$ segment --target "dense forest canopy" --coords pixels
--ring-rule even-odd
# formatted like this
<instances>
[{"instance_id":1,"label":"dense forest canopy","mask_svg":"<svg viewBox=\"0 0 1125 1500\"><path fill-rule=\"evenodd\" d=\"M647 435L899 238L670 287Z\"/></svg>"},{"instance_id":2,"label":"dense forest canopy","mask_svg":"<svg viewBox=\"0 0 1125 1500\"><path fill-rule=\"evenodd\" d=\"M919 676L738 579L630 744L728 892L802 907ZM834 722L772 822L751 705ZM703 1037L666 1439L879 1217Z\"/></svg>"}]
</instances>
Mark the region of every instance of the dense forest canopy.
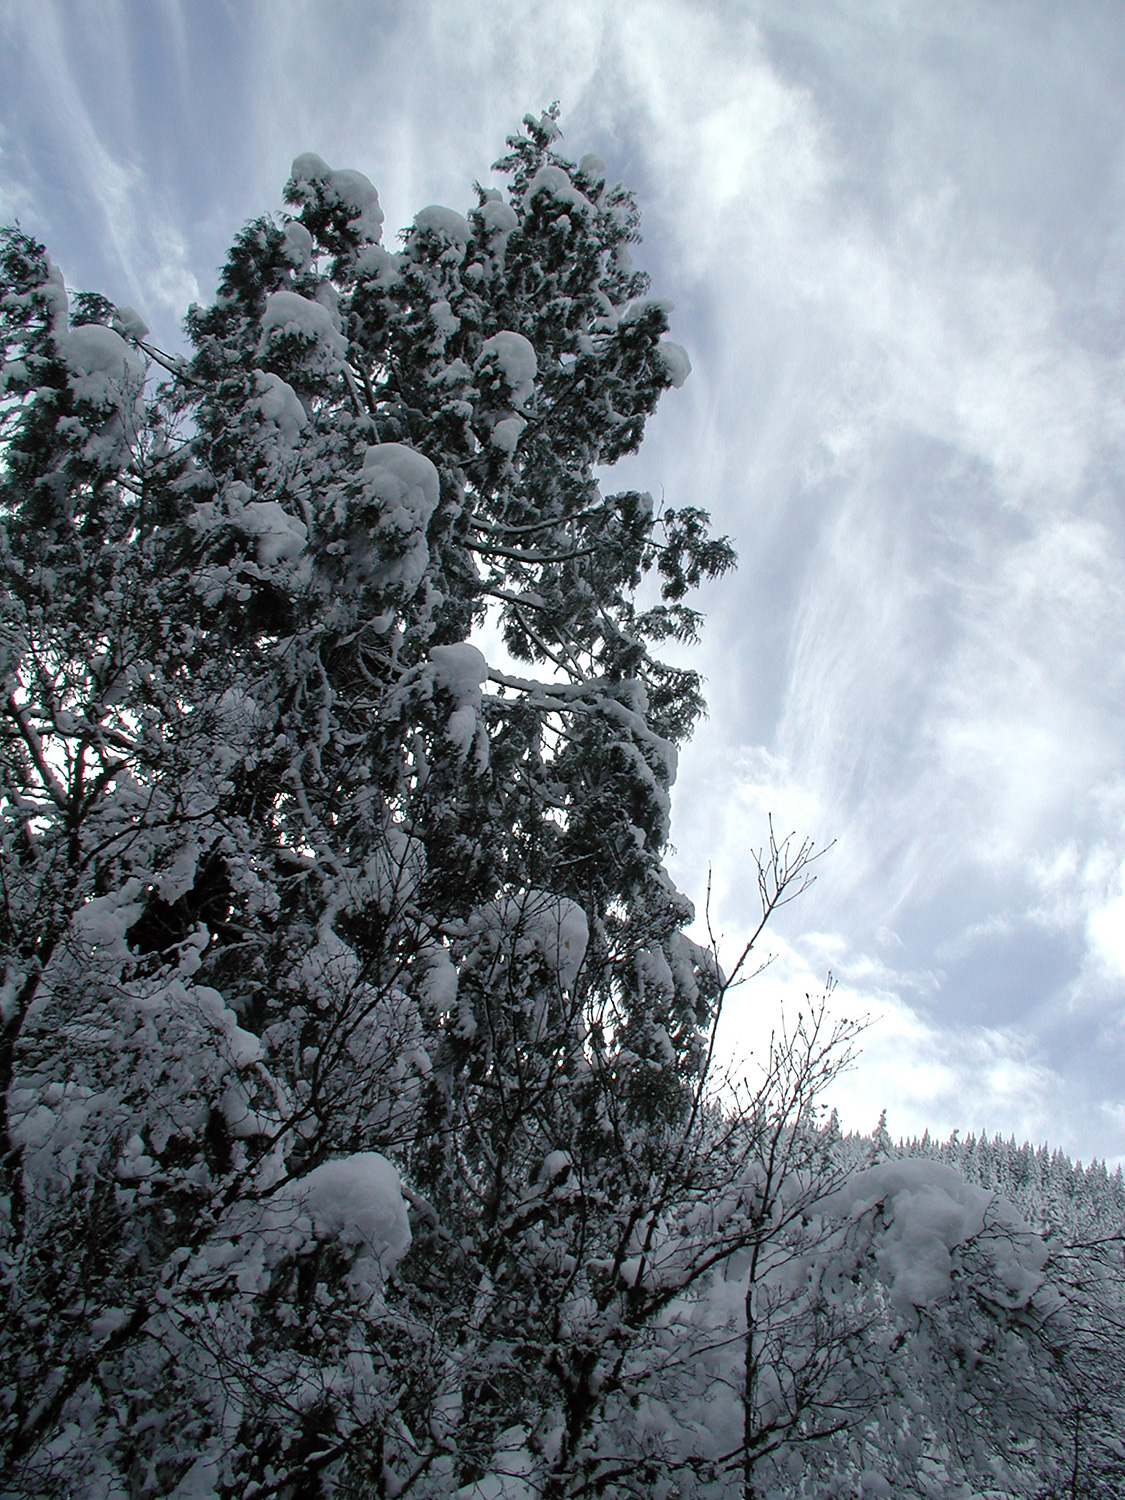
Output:
<instances>
[{"instance_id":1,"label":"dense forest canopy","mask_svg":"<svg viewBox=\"0 0 1125 1500\"><path fill-rule=\"evenodd\" d=\"M527 119L468 213L430 205L388 250L376 190L362 174L299 156L284 193L290 211L257 219L236 236L212 305L187 311L190 358L162 354L133 310L69 289L44 248L17 228L0 242L0 660L5 678L0 770L0 942L3 946L0 1495L51 1497L398 1497L1115 1495L1122 1481L1122 1179L991 1142L904 1147L842 1136L820 1099L858 1037L812 999L778 1023L768 1055L748 1080L719 1076L714 1036L728 993L753 971L755 938L725 973L663 865L676 754L703 707L699 677L660 659L661 642L695 638L694 589L735 562L705 513L631 491L606 494L596 476L638 445L655 403L691 369L631 252L638 210L596 157L565 158L553 112ZM756 859L763 923L811 879L812 846L768 832ZM498 622L509 660L490 664L472 638L488 618Z\"/></svg>"}]
</instances>

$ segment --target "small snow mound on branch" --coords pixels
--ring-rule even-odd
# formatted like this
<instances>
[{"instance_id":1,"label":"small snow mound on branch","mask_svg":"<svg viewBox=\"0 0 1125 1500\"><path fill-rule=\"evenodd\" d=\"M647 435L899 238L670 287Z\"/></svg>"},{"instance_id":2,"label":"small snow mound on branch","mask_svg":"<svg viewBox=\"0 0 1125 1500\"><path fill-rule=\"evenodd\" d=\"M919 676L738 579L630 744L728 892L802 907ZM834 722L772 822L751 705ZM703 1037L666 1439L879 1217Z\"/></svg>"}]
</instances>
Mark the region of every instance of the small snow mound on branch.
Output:
<instances>
[{"instance_id":1,"label":"small snow mound on branch","mask_svg":"<svg viewBox=\"0 0 1125 1500\"><path fill-rule=\"evenodd\" d=\"M125 339L139 341L147 337L149 333L148 327L133 308L125 306L115 308L112 319L112 329Z\"/></svg>"},{"instance_id":2,"label":"small snow mound on branch","mask_svg":"<svg viewBox=\"0 0 1125 1500\"><path fill-rule=\"evenodd\" d=\"M621 326L626 326L639 320L654 311L663 314L666 319L674 310L675 305L670 299L643 297L632 300L621 314L619 320Z\"/></svg>"},{"instance_id":3,"label":"small snow mound on branch","mask_svg":"<svg viewBox=\"0 0 1125 1500\"><path fill-rule=\"evenodd\" d=\"M586 213L593 212L593 204L575 187L568 174L560 167L549 164L540 168L531 179L525 194L525 202L530 205L538 193L545 192L556 200Z\"/></svg>"},{"instance_id":4,"label":"small snow mound on branch","mask_svg":"<svg viewBox=\"0 0 1125 1500\"><path fill-rule=\"evenodd\" d=\"M370 1249L386 1274L403 1257L412 1239L398 1174L393 1166L381 1153L367 1152L323 1163L286 1190L309 1215L318 1236Z\"/></svg>"},{"instance_id":5,"label":"small snow mound on branch","mask_svg":"<svg viewBox=\"0 0 1125 1500\"><path fill-rule=\"evenodd\" d=\"M490 434L491 445L510 455L514 454L523 431L527 425L526 420L518 416L512 416L498 421Z\"/></svg>"},{"instance_id":6,"label":"small snow mound on branch","mask_svg":"<svg viewBox=\"0 0 1125 1500\"><path fill-rule=\"evenodd\" d=\"M262 319L262 340L259 351L265 346L271 333L298 335L311 343L324 345L331 355L342 360L347 352L347 341L338 329L328 308L290 291L281 290L268 295Z\"/></svg>"},{"instance_id":7,"label":"small snow mound on branch","mask_svg":"<svg viewBox=\"0 0 1125 1500\"><path fill-rule=\"evenodd\" d=\"M232 519L238 529L255 540L258 559L263 566L271 567L279 563L293 561L304 551L307 541L307 528L303 522L287 513L276 501L258 501L244 505Z\"/></svg>"},{"instance_id":8,"label":"small snow mound on branch","mask_svg":"<svg viewBox=\"0 0 1125 1500\"><path fill-rule=\"evenodd\" d=\"M472 235L472 229L467 219L457 211L438 205L430 205L419 211L414 217L414 227L417 232L431 231L442 235L459 244L467 244Z\"/></svg>"},{"instance_id":9,"label":"small snow mound on branch","mask_svg":"<svg viewBox=\"0 0 1125 1500\"><path fill-rule=\"evenodd\" d=\"M319 184L326 202L335 201L352 212L348 225L367 241L380 240L384 217L379 202L377 190L363 173L350 169L331 169L324 160L315 153L309 152L298 156L292 163L290 176L299 189L304 184Z\"/></svg>"},{"instance_id":10,"label":"small snow mound on branch","mask_svg":"<svg viewBox=\"0 0 1125 1500\"><path fill-rule=\"evenodd\" d=\"M445 734L462 759L467 755L477 735L482 698L481 689L487 678L487 663L482 653L468 642L433 647L430 654L433 685L453 697L455 707L446 725ZM487 737L481 736L477 760L479 769L483 770L487 762Z\"/></svg>"},{"instance_id":11,"label":"small snow mound on branch","mask_svg":"<svg viewBox=\"0 0 1125 1500\"><path fill-rule=\"evenodd\" d=\"M285 253L290 263L295 269L303 270L310 264L313 254L313 242L311 234L304 225L295 220L286 225L284 232Z\"/></svg>"},{"instance_id":12,"label":"small snow mound on branch","mask_svg":"<svg viewBox=\"0 0 1125 1500\"><path fill-rule=\"evenodd\" d=\"M502 912L505 927L518 929L521 937L540 953L564 990L572 989L585 956L589 938L588 920L582 908L568 898L529 888L522 896L509 897L503 904Z\"/></svg>"},{"instance_id":13,"label":"small snow mound on branch","mask_svg":"<svg viewBox=\"0 0 1125 1500\"><path fill-rule=\"evenodd\" d=\"M448 692L460 702L471 701L479 704L481 688L487 679L488 669L486 659L478 648L466 642L432 647L430 653L435 685Z\"/></svg>"},{"instance_id":14,"label":"small snow mound on branch","mask_svg":"<svg viewBox=\"0 0 1125 1500\"><path fill-rule=\"evenodd\" d=\"M490 233L507 236L519 226L519 220L514 210L499 198L490 198L483 202L480 209L481 218Z\"/></svg>"},{"instance_id":15,"label":"small snow mound on branch","mask_svg":"<svg viewBox=\"0 0 1125 1500\"><path fill-rule=\"evenodd\" d=\"M1011 1307L1024 1305L1040 1286L1046 1258L1045 1245L1006 1201L968 1182L953 1168L928 1159L906 1158L880 1164L856 1174L846 1186L823 1201L819 1211L826 1216L857 1219L880 1206L883 1227L875 1251L879 1271L888 1286L893 1304L901 1311L933 1306L950 1296L955 1250L971 1241L978 1241L990 1259L996 1276Z\"/></svg>"},{"instance_id":16,"label":"small snow mound on branch","mask_svg":"<svg viewBox=\"0 0 1125 1500\"><path fill-rule=\"evenodd\" d=\"M657 355L667 374L672 387L678 389L682 387L691 372L691 362L686 350L679 344L663 338L657 346Z\"/></svg>"},{"instance_id":17,"label":"small snow mound on branch","mask_svg":"<svg viewBox=\"0 0 1125 1500\"><path fill-rule=\"evenodd\" d=\"M209 1023L223 1035L227 1054L237 1069L249 1067L261 1060L263 1056L263 1048L259 1038L238 1025L237 1018L227 1005L223 997L218 991L206 986L196 986L192 992L202 1014Z\"/></svg>"},{"instance_id":18,"label":"small snow mound on branch","mask_svg":"<svg viewBox=\"0 0 1125 1500\"><path fill-rule=\"evenodd\" d=\"M527 1447L527 1431L518 1425L499 1434L497 1447L493 1454L491 1471L457 1490L453 1500L537 1500L542 1493L541 1485L530 1483L535 1471L534 1459Z\"/></svg>"},{"instance_id":19,"label":"small snow mound on branch","mask_svg":"<svg viewBox=\"0 0 1125 1500\"><path fill-rule=\"evenodd\" d=\"M132 350L118 332L97 323L90 323L75 328L58 340L60 351L74 378L73 387L76 397L97 404L120 404L125 391L130 386L138 388L144 379L145 367L142 359Z\"/></svg>"},{"instance_id":20,"label":"small snow mound on branch","mask_svg":"<svg viewBox=\"0 0 1125 1500\"><path fill-rule=\"evenodd\" d=\"M198 1458L172 1491L168 1500L215 1500L221 1480L221 1458L215 1453L209 1452Z\"/></svg>"},{"instance_id":21,"label":"small snow mound on branch","mask_svg":"<svg viewBox=\"0 0 1125 1500\"><path fill-rule=\"evenodd\" d=\"M307 423L307 415L291 386L275 374L258 371L255 376L259 395L256 405L262 416L277 427L283 443L289 447L294 447Z\"/></svg>"},{"instance_id":22,"label":"small snow mound on branch","mask_svg":"<svg viewBox=\"0 0 1125 1500\"><path fill-rule=\"evenodd\" d=\"M537 358L534 348L528 339L515 331L501 331L484 341L478 364L491 357L499 367L511 391L512 397L516 405L522 405L532 396L538 371Z\"/></svg>"},{"instance_id":23,"label":"small snow mound on branch","mask_svg":"<svg viewBox=\"0 0 1125 1500\"><path fill-rule=\"evenodd\" d=\"M420 583L429 560L426 528L440 497L440 481L436 468L426 457L406 445L390 442L367 448L360 477L363 499L375 514L362 515L363 501L355 520L351 543L357 559L379 587L396 591L404 598L410 598Z\"/></svg>"},{"instance_id":24,"label":"small snow mound on branch","mask_svg":"<svg viewBox=\"0 0 1125 1500\"><path fill-rule=\"evenodd\" d=\"M415 450L399 443L386 443L367 448L363 468L364 483L370 493L384 503L387 518L403 533L424 531L439 500L440 480L436 469L430 460Z\"/></svg>"},{"instance_id":25,"label":"small snow mound on branch","mask_svg":"<svg viewBox=\"0 0 1125 1500\"><path fill-rule=\"evenodd\" d=\"M329 182L339 201L355 211L348 224L366 239L379 240L384 217L379 202L377 190L363 173L350 169L338 169L330 174Z\"/></svg>"}]
</instances>

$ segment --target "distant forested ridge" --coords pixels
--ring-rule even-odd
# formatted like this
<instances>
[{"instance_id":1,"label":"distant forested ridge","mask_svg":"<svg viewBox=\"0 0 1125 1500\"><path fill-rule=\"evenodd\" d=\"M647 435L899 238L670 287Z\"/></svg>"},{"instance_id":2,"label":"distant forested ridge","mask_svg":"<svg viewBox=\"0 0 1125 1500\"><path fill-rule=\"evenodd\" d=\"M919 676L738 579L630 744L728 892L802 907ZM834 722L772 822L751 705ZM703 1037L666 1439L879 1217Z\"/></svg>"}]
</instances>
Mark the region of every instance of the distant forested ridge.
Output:
<instances>
[{"instance_id":1,"label":"distant forested ridge","mask_svg":"<svg viewBox=\"0 0 1125 1500\"><path fill-rule=\"evenodd\" d=\"M695 591L735 562L703 510L602 483L691 365L629 249L639 239L637 206L597 157L563 155L554 109L509 138L500 189L476 187L466 213L431 204L386 248L377 191L362 173L298 156L279 211L237 233L211 304L187 309L185 357L157 349L136 311L69 288L43 245L14 227L0 245L0 1500L445 1500L752 1500L756 1497L1119 1497L1125 1487L1125 1210L1121 1176L1002 1142L845 1137L822 1102L861 1034L822 998L796 998L753 1067L728 1074L716 1056L717 1026L735 988L754 977L762 928L813 877L816 849L769 826L747 860L761 896L761 924L741 953L719 955L664 865L678 752L704 707L698 674L660 655L700 630Z\"/></svg>"}]
</instances>

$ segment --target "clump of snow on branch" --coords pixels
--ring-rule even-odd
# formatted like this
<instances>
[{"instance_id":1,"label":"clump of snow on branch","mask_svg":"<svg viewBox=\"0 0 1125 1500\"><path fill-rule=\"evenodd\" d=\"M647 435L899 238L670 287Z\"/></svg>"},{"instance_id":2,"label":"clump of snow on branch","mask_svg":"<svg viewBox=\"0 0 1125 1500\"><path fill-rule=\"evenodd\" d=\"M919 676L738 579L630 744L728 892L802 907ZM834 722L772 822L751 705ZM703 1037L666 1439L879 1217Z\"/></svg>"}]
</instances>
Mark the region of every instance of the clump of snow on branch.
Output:
<instances>
[{"instance_id":1,"label":"clump of snow on branch","mask_svg":"<svg viewBox=\"0 0 1125 1500\"><path fill-rule=\"evenodd\" d=\"M451 742L460 758L464 759L477 739L477 769L482 771L488 762L488 742L486 733L478 734L483 685L487 681L488 671L487 662L479 649L465 642L431 648L430 657L433 686L451 699L455 707L445 724L445 737Z\"/></svg>"},{"instance_id":2,"label":"clump of snow on branch","mask_svg":"<svg viewBox=\"0 0 1125 1500\"><path fill-rule=\"evenodd\" d=\"M376 189L364 174L352 169L333 169L315 153L304 153L294 160L291 167L291 178L299 194L309 198L318 188L328 205L340 204L349 212L348 224L362 240L376 242L380 239L384 220Z\"/></svg>"},{"instance_id":3,"label":"clump of snow on branch","mask_svg":"<svg viewBox=\"0 0 1125 1500\"><path fill-rule=\"evenodd\" d=\"M493 360L502 373L516 406L523 406L532 396L538 371L537 357L533 346L525 336L513 331L501 331L484 341L481 347L480 363Z\"/></svg>"},{"instance_id":4,"label":"clump of snow on branch","mask_svg":"<svg viewBox=\"0 0 1125 1500\"><path fill-rule=\"evenodd\" d=\"M289 449L295 447L308 421L307 414L291 386L274 373L258 371L255 375L259 395L255 404L262 417L276 428L282 444Z\"/></svg>"},{"instance_id":5,"label":"clump of snow on branch","mask_svg":"<svg viewBox=\"0 0 1125 1500\"><path fill-rule=\"evenodd\" d=\"M369 1249L386 1274L404 1255L412 1239L398 1172L381 1153L369 1152L325 1162L289 1185L274 1200L275 1205L281 1196L299 1204L310 1216L317 1236L337 1238L342 1244Z\"/></svg>"},{"instance_id":6,"label":"clump of snow on branch","mask_svg":"<svg viewBox=\"0 0 1125 1500\"><path fill-rule=\"evenodd\" d=\"M1024 1306L1041 1285L1048 1253L1042 1241L1004 1200L966 1181L961 1174L939 1162L916 1158L889 1161L856 1173L845 1186L818 1205L821 1215L860 1220L875 1214L880 1228L874 1240L876 1265L898 1311L930 1307L949 1296L958 1250L976 1240L987 1255L1006 1301L1011 1307Z\"/></svg>"},{"instance_id":7,"label":"clump of snow on branch","mask_svg":"<svg viewBox=\"0 0 1125 1500\"><path fill-rule=\"evenodd\" d=\"M468 243L472 235L471 225L463 215L451 209L438 205L430 205L417 213L414 217L414 230L419 233L432 232L462 246Z\"/></svg>"},{"instance_id":8,"label":"clump of snow on branch","mask_svg":"<svg viewBox=\"0 0 1125 1500\"><path fill-rule=\"evenodd\" d=\"M326 306L288 290L280 290L269 294L261 321L262 335L258 350L259 356L267 355L280 338L296 338L309 350L319 354L328 363L341 361L347 353L347 341L339 329L336 319Z\"/></svg>"},{"instance_id":9,"label":"clump of snow on branch","mask_svg":"<svg viewBox=\"0 0 1125 1500\"><path fill-rule=\"evenodd\" d=\"M396 586L406 598L414 592L422 578L429 556L426 540L426 528L440 497L440 479L432 461L414 450L397 442L367 447L360 479L364 496L377 509L379 530L395 545L397 555L383 555L375 568L382 587ZM362 546L361 538L356 536L357 548Z\"/></svg>"},{"instance_id":10,"label":"clump of snow on branch","mask_svg":"<svg viewBox=\"0 0 1125 1500\"><path fill-rule=\"evenodd\" d=\"M483 914L485 926L497 925L516 937L515 954L538 953L563 990L572 989L580 971L589 941L589 924L586 914L577 903L568 898L529 888L521 894L504 897Z\"/></svg>"}]
</instances>

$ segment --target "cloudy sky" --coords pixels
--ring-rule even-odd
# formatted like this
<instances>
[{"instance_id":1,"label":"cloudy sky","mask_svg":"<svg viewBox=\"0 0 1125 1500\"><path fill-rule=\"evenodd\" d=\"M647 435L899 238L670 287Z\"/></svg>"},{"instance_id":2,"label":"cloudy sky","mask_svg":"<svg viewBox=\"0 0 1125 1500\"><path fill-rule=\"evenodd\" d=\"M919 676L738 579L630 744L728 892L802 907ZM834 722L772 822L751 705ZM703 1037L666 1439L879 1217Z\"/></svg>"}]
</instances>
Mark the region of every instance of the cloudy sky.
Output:
<instances>
[{"instance_id":1,"label":"cloudy sky","mask_svg":"<svg viewBox=\"0 0 1125 1500\"><path fill-rule=\"evenodd\" d=\"M137 307L165 347L178 347L185 304L209 297L230 236L248 217L278 205L291 157L306 149L372 177L391 228L431 201L463 209L522 113L561 100L566 151L599 153L641 199L653 290L674 300L673 335L690 349L694 376L663 403L641 454L613 479L706 507L738 543L740 573L707 591L708 633L693 657L709 679L710 717L682 758L674 828L676 878L700 904L711 869L713 918L729 958L753 919L752 856L767 823L833 844L813 889L776 925L773 968L731 1000L725 1045L739 1056L761 1046L778 1011L835 975L834 1007L872 1020L859 1063L837 1093L846 1122L870 1130L884 1105L892 1133L994 1130L1120 1161L1125 1155L1125 12L1116 0L1062 6L1029 0L707 3L703 0L536 3L248 0L0 0L0 213L43 237L71 283Z\"/></svg>"}]
</instances>

